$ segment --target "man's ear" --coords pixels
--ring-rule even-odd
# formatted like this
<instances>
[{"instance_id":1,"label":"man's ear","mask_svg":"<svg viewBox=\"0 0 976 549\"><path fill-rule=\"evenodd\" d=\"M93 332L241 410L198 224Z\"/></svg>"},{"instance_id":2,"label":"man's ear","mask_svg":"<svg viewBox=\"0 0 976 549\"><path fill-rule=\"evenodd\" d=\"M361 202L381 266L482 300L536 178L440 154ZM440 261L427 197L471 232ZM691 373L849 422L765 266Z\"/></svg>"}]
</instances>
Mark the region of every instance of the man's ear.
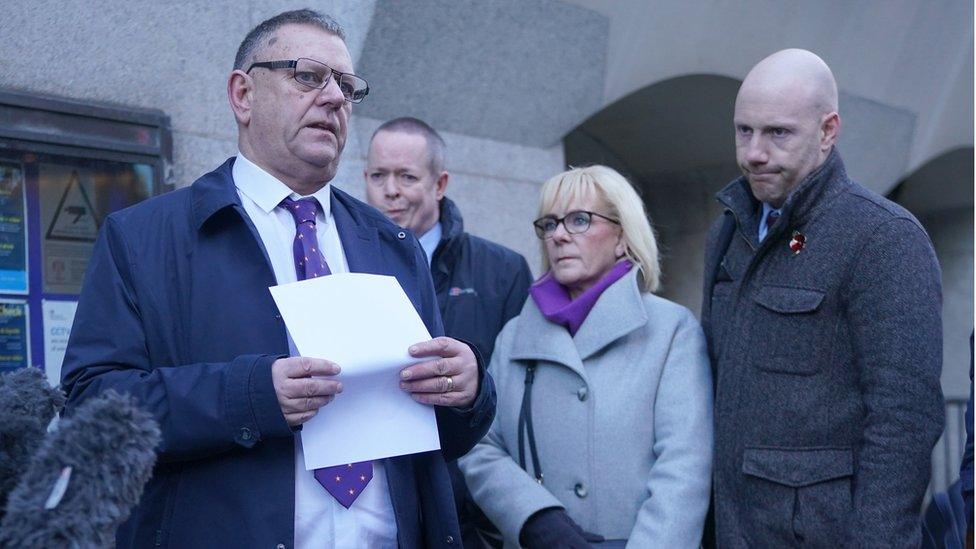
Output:
<instances>
[{"instance_id":1,"label":"man's ear","mask_svg":"<svg viewBox=\"0 0 976 549\"><path fill-rule=\"evenodd\" d=\"M227 85L227 93L229 102L235 117L238 123L245 126L249 124L251 113L251 104L253 97L253 80L241 70L233 70L229 77Z\"/></svg>"},{"instance_id":2,"label":"man's ear","mask_svg":"<svg viewBox=\"0 0 976 549\"><path fill-rule=\"evenodd\" d=\"M449 180L449 174L446 170L439 175L437 180L435 184L436 192L436 199L439 201L444 197Z\"/></svg>"},{"instance_id":3,"label":"man's ear","mask_svg":"<svg viewBox=\"0 0 976 549\"><path fill-rule=\"evenodd\" d=\"M832 112L823 118L821 125L821 150L825 152L830 150L833 147L840 135L841 121L838 112Z\"/></svg>"}]
</instances>

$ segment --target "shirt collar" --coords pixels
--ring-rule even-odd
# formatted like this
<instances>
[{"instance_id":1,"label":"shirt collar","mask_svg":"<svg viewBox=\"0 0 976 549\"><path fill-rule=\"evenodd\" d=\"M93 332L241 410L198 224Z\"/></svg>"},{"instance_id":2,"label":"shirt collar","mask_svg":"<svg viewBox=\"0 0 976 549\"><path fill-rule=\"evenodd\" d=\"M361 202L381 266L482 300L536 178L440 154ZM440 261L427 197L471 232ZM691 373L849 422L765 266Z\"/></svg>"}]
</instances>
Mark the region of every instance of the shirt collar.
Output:
<instances>
[{"instance_id":1,"label":"shirt collar","mask_svg":"<svg viewBox=\"0 0 976 549\"><path fill-rule=\"evenodd\" d=\"M234 181L238 190L249 198L266 213L270 213L287 197L297 200L303 197L293 191L279 180L246 158L239 150L237 159L234 163L232 171ZM329 218L331 211L331 183L328 183L310 196L314 197L320 203L325 219Z\"/></svg>"},{"instance_id":2,"label":"shirt collar","mask_svg":"<svg viewBox=\"0 0 976 549\"><path fill-rule=\"evenodd\" d=\"M432 261L432 257L442 237L442 226L440 222L436 222L434 226L421 236L420 236L418 240L427 255L428 266Z\"/></svg>"}]
</instances>

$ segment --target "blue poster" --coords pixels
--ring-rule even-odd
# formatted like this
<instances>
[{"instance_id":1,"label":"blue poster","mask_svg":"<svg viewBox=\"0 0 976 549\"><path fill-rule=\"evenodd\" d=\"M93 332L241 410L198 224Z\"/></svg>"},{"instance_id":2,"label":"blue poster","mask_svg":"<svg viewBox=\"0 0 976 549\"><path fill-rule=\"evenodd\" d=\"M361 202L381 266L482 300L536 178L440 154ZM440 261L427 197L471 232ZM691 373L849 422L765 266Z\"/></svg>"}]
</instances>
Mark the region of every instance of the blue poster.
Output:
<instances>
[{"instance_id":1,"label":"blue poster","mask_svg":"<svg viewBox=\"0 0 976 549\"><path fill-rule=\"evenodd\" d=\"M0 371L25 367L30 364L30 356L28 312L27 302L21 301L0 301Z\"/></svg>"},{"instance_id":2,"label":"blue poster","mask_svg":"<svg viewBox=\"0 0 976 549\"><path fill-rule=\"evenodd\" d=\"M0 293L19 293L26 294L28 290L27 259L27 239L25 213L26 212L23 173L19 165L0 162Z\"/></svg>"}]
</instances>

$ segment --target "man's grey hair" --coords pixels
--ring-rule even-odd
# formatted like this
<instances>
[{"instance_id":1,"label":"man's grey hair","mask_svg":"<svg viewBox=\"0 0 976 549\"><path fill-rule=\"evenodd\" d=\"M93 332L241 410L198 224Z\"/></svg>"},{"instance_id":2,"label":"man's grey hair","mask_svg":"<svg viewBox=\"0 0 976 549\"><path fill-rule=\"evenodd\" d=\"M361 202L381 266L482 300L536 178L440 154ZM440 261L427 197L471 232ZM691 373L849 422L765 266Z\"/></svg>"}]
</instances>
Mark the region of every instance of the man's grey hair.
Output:
<instances>
[{"instance_id":1,"label":"man's grey hair","mask_svg":"<svg viewBox=\"0 0 976 549\"><path fill-rule=\"evenodd\" d=\"M374 131L371 142L380 131L399 132L424 136L427 146L429 164L432 174L436 177L445 170L446 162L446 144L438 132L425 122L419 119L411 117L400 117L385 122Z\"/></svg>"},{"instance_id":2,"label":"man's grey hair","mask_svg":"<svg viewBox=\"0 0 976 549\"><path fill-rule=\"evenodd\" d=\"M329 15L310 9L299 9L301 10L286 11L264 21L252 29L246 36L238 48L234 64L234 70L246 70L245 65L253 62L255 54L263 47L274 43L275 39L273 35L280 27L291 24L308 25L315 27L335 35L345 42L345 34L340 24Z\"/></svg>"}]
</instances>

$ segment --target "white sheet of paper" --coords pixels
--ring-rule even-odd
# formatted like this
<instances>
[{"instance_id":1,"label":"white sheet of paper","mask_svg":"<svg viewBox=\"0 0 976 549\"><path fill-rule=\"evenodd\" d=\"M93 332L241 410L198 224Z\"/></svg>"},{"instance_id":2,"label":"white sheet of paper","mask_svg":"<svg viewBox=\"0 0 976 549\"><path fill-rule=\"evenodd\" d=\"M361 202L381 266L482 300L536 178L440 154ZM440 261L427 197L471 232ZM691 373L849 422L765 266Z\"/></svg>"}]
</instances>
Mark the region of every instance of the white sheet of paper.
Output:
<instances>
[{"instance_id":1,"label":"white sheet of paper","mask_svg":"<svg viewBox=\"0 0 976 549\"><path fill-rule=\"evenodd\" d=\"M298 351L303 356L328 359L340 365L343 391L303 426L301 434L306 470L440 449L434 408L415 401L399 387L399 372L403 367L420 361L409 356L407 349L412 344L430 339L430 334L395 277L358 273L343 273L271 287L270 290Z\"/></svg>"}]
</instances>

